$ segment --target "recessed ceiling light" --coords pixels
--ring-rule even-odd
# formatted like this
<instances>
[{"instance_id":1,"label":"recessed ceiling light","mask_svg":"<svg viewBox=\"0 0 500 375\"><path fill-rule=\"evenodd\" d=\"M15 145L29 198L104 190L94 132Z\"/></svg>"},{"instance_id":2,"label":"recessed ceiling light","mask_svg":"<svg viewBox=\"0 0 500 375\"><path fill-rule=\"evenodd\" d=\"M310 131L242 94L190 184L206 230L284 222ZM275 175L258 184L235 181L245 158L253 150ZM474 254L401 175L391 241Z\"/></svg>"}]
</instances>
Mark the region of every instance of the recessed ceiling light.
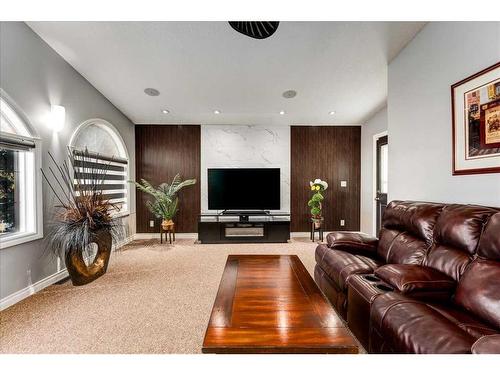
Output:
<instances>
[{"instance_id":1,"label":"recessed ceiling light","mask_svg":"<svg viewBox=\"0 0 500 375\"><path fill-rule=\"evenodd\" d=\"M293 90L288 90L282 93L282 95L283 97L288 99L293 98L297 95L297 91Z\"/></svg>"},{"instance_id":2,"label":"recessed ceiling light","mask_svg":"<svg viewBox=\"0 0 500 375\"><path fill-rule=\"evenodd\" d=\"M168 114L171 112L169 111L170 110L164 109L162 111L163 114Z\"/></svg>"},{"instance_id":3,"label":"recessed ceiling light","mask_svg":"<svg viewBox=\"0 0 500 375\"><path fill-rule=\"evenodd\" d=\"M329 114L331 115L333 115L337 112L333 111L330 111Z\"/></svg>"},{"instance_id":4,"label":"recessed ceiling light","mask_svg":"<svg viewBox=\"0 0 500 375\"><path fill-rule=\"evenodd\" d=\"M218 110L214 110L214 114L219 114L222 113Z\"/></svg>"},{"instance_id":5,"label":"recessed ceiling light","mask_svg":"<svg viewBox=\"0 0 500 375\"><path fill-rule=\"evenodd\" d=\"M160 93L157 89L151 88L146 88L145 90L144 88L144 93L149 96L159 96L160 94Z\"/></svg>"},{"instance_id":6,"label":"recessed ceiling light","mask_svg":"<svg viewBox=\"0 0 500 375\"><path fill-rule=\"evenodd\" d=\"M281 110L279 113L280 115L284 115L285 113L285 111Z\"/></svg>"}]
</instances>

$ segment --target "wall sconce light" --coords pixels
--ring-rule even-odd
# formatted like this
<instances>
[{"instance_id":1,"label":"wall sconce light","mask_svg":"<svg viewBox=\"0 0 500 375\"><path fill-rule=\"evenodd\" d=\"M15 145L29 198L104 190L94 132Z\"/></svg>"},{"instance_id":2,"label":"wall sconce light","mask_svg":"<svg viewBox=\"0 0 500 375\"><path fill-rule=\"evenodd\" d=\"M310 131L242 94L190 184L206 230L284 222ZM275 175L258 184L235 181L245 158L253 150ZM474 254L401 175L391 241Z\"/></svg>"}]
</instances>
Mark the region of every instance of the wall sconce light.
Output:
<instances>
[{"instance_id":1,"label":"wall sconce light","mask_svg":"<svg viewBox=\"0 0 500 375\"><path fill-rule=\"evenodd\" d=\"M58 132L63 129L65 122L65 107L57 105L51 105L50 126L52 127L53 131Z\"/></svg>"}]
</instances>

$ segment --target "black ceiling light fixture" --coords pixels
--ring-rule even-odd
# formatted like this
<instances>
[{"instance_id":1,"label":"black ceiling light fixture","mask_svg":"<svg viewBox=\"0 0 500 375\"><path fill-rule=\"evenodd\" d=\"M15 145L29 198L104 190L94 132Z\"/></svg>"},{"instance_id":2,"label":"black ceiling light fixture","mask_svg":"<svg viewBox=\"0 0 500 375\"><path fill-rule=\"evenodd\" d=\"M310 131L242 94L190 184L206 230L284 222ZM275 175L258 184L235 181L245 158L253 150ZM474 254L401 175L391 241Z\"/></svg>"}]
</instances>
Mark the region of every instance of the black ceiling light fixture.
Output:
<instances>
[{"instance_id":1,"label":"black ceiling light fixture","mask_svg":"<svg viewBox=\"0 0 500 375\"><path fill-rule=\"evenodd\" d=\"M257 39L264 39L269 37L274 34L278 27L280 21L229 21L230 26L235 30L249 37Z\"/></svg>"}]
</instances>

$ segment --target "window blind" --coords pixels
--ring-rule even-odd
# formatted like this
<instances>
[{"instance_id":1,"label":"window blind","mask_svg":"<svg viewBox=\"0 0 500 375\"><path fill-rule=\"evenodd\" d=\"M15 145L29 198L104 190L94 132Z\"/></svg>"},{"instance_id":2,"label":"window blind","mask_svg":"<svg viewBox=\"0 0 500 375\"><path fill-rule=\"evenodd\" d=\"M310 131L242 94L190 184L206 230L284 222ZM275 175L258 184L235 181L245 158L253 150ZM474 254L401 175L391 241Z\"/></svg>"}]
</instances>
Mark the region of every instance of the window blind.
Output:
<instances>
[{"instance_id":1,"label":"window blind","mask_svg":"<svg viewBox=\"0 0 500 375\"><path fill-rule=\"evenodd\" d=\"M126 211L128 202L127 191L128 160L124 158L106 155L89 151L85 151L73 149L74 165L74 172L75 184L78 183L85 188L85 183L90 183L89 179L93 177L102 181L100 187L104 199L108 199L113 203L119 206L119 212Z\"/></svg>"}]
</instances>

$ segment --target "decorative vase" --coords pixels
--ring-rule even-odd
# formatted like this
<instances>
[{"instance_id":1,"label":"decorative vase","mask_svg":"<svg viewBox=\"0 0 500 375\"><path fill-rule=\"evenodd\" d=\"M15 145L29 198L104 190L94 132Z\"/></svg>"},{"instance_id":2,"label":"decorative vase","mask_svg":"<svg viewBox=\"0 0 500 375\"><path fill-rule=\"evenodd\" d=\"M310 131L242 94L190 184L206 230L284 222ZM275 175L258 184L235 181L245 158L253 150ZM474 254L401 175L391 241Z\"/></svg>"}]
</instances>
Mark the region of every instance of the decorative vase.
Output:
<instances>
[{"instance_id":1,"label":"decorative vase","mask_svg":"<svg viewBox=\"0 0 500 375\"><path fill-rule=\"evenodd\" d=\"M112 237L109 230L100 230L95 232L91 235L92 241L89 243L95 243L97 246L97 252L93 261L90 265L87 265L83 257L83 253L82 249L73 248L66 252L65 262L71 281L74 286L84 285L90 283L106 273L110 257L112 245Z\"/></svg>"},{"instance_id":2,"label":"decorative vase","mask_svg":"<svg viewBox=\"0 0 500 375\"><path fill-rule=\"evenodd\" d=\"M168 220L164 219L161 224L162 227L164 231L171 230L173 227L174 226L174 222L170 219Z\"/></svg>"}]
</instances>

